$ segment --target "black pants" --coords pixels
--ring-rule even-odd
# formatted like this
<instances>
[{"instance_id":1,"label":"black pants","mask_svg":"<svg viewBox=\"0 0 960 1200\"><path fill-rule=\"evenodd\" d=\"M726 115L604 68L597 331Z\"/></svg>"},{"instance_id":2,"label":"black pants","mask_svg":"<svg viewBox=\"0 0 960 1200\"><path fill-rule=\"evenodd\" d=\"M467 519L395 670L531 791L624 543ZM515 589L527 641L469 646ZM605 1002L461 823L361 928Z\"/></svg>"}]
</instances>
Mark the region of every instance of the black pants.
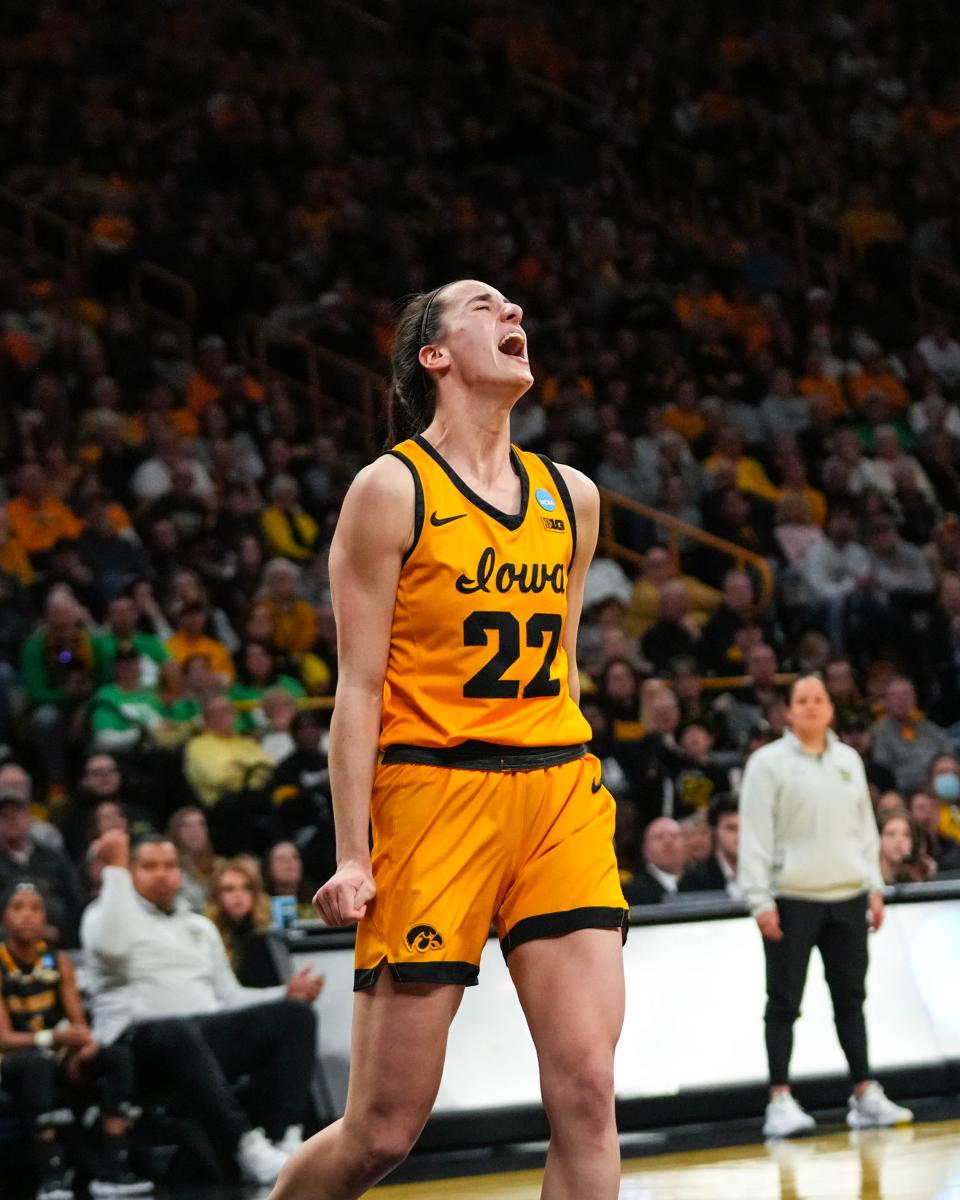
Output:
<instances>
[{"instance_id":1,"label":"black pants","mask_svg":"<svg viewBox=\"0 0 960 1200\"><path fill-rule=\"evenodd\" d=\"M845 901L830 903L780 898L777 902L784 938L779 942L765 941L767 1000L765 1015L765 1034L771 1086L787 1085L793 1042L793 1024L798 1017L812 948L819 948L832 1001L838 1037L848 1063L853 1084L869 1079L866 1030L863 1012L868 954L867 945L866 894Z\"/></svg>"},{"instance_id":2,"label":"black pants","mask_svg":"<svg viewBox=\"0 0 960 1200\"><path fill-rule=\"evenodd\" d=\"M4 1055L2 1066L2 1085L12 1096L19 1115L29 1127L44 1125L43 1117L62 1106L65 1092L69 1101L70 1091L78 1088L67 1075L61 1060L38 1049L26 1048L11 1051ZM121 1115L132 1096L132 1059L128 1047L119 1045L100 1048L96 1055L84 1065L79 1090L91 1090L104 1116Z\"/></svg>"},{"instance_id":3,"label":"black pants","mask_svg":"<svg viewBox=\"0 0 960 1200\"><path fill-rule=\"evenodd\" d=\"M130 1038L138 1079L151 1091L176 1091L222 1152L232 1152L242 1135L254 1125L262 1125L270 1137L279 1137L289 1125L302 1124L308 1107L309 1087L316 1065L316 1017L309 1004L285 999L242 1009L193 1017L150 1020L133 1025ZM250 1117L243 1111L230 1085L242 1076L250 1076Z\"/></svg>"}]
</instances>

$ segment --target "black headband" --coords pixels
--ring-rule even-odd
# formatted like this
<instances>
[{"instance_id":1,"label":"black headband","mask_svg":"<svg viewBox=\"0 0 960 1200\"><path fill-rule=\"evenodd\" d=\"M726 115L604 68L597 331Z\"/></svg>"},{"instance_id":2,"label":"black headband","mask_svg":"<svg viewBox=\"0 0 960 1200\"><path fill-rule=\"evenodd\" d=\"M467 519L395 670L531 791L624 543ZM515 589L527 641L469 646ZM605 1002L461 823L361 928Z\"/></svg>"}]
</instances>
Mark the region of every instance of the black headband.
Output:
<instances>
[{"instance_id":1,"label":"black headband","mask_svg":"<svg viewBox=\"0 0 960 1200\"><path fill-rule=\"evenodd\" d=\"M421 348L425 345L425 340L430 311L434 302L438 295L441 288L436 288L430 295L424 307L421 320L419 334L419 347Z\"/></svg>"}]
</instances>

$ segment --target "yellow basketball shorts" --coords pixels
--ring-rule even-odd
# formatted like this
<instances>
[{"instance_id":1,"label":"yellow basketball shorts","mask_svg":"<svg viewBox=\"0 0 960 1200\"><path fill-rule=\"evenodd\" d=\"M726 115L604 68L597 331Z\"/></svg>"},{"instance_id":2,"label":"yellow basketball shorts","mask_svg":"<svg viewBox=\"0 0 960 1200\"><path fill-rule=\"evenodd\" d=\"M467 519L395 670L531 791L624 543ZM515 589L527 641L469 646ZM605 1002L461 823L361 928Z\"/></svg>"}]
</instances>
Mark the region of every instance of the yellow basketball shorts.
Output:
<instances>
[{"instance_id":1,"label":"yellow basketball shorts","mask_svg":"<svg viewBox=\"0 0 960 1200\"><path fill-rule=\"evenodd\" d=\"M601 763L589 754L561 764L533 770L468 770L406 762L378 765L371 805L373 837L372 868L378 891L356 931L355 991L371 987L385 962L396 982L474 985L478 980L480 955L494 924L504 955L525 942L589 928L618 928L625 940L628 914L619 879L613 844L616 804L601 783Z\"/></svg>"}]
</instances>

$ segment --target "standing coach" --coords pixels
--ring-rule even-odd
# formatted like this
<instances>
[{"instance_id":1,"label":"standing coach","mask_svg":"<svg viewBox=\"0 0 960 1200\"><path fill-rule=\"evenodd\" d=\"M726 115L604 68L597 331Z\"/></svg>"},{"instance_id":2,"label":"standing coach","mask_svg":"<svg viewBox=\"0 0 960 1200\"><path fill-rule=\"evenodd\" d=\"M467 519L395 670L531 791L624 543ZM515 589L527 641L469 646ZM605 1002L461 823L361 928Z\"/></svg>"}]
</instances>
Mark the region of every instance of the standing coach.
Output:
<instances>
[{"instance_id":1,"label":"standing coach","mask_svg":"<svg viewBox=\"0 0 960 1200\"><path fill-rule=\"evenodd\" d=\"M835 713L824 684L814 676L803 676L794 683L789 702L790 733L753 753L746 766L740 799L741 833L738 878L764 939L767 994L765 1033L771 1088L763 1130L767 1137L785 1137L814 1128L814 1120L793 1098L788 1081L794 1022L798 1017L812 948L819 948L833 1005L838 1037L849 1066L853 1090L848 1103L847 1123L853 1128L886 1126L912 1120L912 1112L891 1102L869 1072L864 1014L868 924L878 931L884 919L877 827L860 756L840 742L830 727Z\"/></svg>"}]
</instances>

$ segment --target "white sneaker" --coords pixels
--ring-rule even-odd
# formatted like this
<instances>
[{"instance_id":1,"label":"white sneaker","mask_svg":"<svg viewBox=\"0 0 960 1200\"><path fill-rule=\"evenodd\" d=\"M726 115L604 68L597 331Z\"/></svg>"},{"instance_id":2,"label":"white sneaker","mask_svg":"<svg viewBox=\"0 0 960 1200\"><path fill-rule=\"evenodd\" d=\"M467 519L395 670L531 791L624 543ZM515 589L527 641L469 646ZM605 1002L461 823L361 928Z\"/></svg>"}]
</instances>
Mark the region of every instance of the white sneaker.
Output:
<instances>
[{"instance_id":1,"label":"white sneaker","mask_svg":"<svg viewBox=\"0 0 960 1200\"><path fill-rule=\"evenodd\" d=\"M257 1128L243 1134L238 1145L236 1158L243 1180L247 1182L262 1184L271 1184L275 1182L289 1156L268 1140L262 1128Z\"/></svg>"},{"instance_id":2,"label":"white sneaker","mask_svg":"<svg viewBox=\"0 0 960 1200\"><path fill-rule=\"evenodd\" d=\"M913 1121L913 1113L908 1109L892 1102L886 1095L881 1085L875 1081L871 1081L861 1096L851 1095L848 1102L847 1124L854 1129L877 1128L909 1123Z\"/></svg>"},{"instance_id":3,"label":"white sneaker","mask_svg":"<svg viewBox=\"0 0 960 1200\"><path fill-rule=\"evenodd\" d=\"M767 1106L763 1128L763 1136L773 1138L784 1138L812 1130L816 1123L813 1117L804 1111L790 1092L777 1092L771 1098Z\"/></svg>"},{"instance_id":4,"label":"white sneaker","mask_svg":"<svg viewBox=\"0 0 960 1200\"><path fill-rule=\"evenodd\" d=\"M282 1151L285 1155L290 1156L303 1144L303 1125L292 1125L288 1126L281 1140L275 1143L276 1148Z\"/></svg>"}]
</instances>

